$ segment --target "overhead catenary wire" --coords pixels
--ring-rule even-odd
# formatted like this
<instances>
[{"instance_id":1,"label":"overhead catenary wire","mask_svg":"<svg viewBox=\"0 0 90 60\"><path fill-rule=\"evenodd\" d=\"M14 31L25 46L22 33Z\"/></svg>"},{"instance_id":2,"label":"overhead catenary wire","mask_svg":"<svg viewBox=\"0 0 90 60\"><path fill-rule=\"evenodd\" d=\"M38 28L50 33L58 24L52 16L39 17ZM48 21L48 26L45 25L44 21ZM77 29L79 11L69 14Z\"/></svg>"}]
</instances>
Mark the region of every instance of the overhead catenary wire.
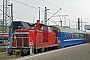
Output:
<instances>
[{"instance_id":1,"label":"overhead catenary wire","mask_svg":"<svg viewBox=\"0 0 90 60\"><path fill-rule=\"evenodd\" d=\"M38 9L38 7L36 7L29 5L26 3L21 2L16 0L12 0L18 3L22 4L35 9ZM46 12L44 10L40 9L41 11ZM53 13L48 12L48 13L53 14Z\"/></svg>"},{"instance_id":2,"label":"overhead catenary wire","mask_svg":"<svg viewBox=\"0 0 90 60\"><path fill-rule=\"evenodd\" d=\"M29 5L26 3L21 2L16 0L12 0L18 3L22 4L35 9L38 9L38 7L36 7ZM46 12L44 10L40 9L41 11ZM48 12L49 14L53 14L54 13Z\"/></svg>"},{"instance_id":3,"label":"overhead catenary wire","mask_svg":"<svg viewBox=\"0 0 90 60\"><path fill-rule=\"evenodd\" d=\"M47 0L42 0L45 2L56 7L56 8L60 8L59 7L51 3L46 1ZM77 17L72 14L68 12L62 8L62 10L68 13L74 17L79 18ZM34 0L35 2L39 4L36 0ZM50 12L49 12L47 13L54 14ZM42 6L41 3L40 5ZM56 10L55 8L54 10Z\"/></svg>"},{"instance_id":4,"label":"overhead catenary wire","mask_svg":"<svg viewBox=\"0 0 90 60\"><path fill-rule=\"evenodd\" d=\"M51 17L52 17L61 10L61 8L53 14L50 18L49 17L47 21L50 20Z\"/></svg>"},{"instance_id":5,"label":"overhead catenary wire","mask_svg":"<svg viewBox=\"0 0 90 60\"><path fill-rule=\"evenodd\" d=\"M37 9L38 11L38 7L35 7L30 5L26 3L20 2L22 1L13 0L13 1L21 4L27 6L31 8ZM44 11L40 9L40 10L44 12Z\"/></svg>"},{"instance_id":6,"label":"overhead catenary wire","mask_svg":"<svg viewBox=\"0 0 90 60\"><path fill-rule=\"evenodd\" d=\"M0 9L0 10L2 13L3 11ZM4 15L2 14L0 14L0 15Z\"/></svg>"},{"instance_id":7,"label":"overhead catenary wire","mask_svg":"<svg viewBox=\"0 0 90 60\"><path fill-rule=\"evenodd\" d=\"M34 1L38 4L43 7L46 7L35 0L32 1ZM46 13L52 14L54 13L48 12ZM49 9L52 10L58 10L56 9ZM29 0L29 1L30 1L31 0ZM41 7L40 6L40 8L41 8ZM58 8L59 8L59 7L58 6Z\"/></svg>"},{"instance_id":8,"label":"overhead catenary wire","mask_svg":"<svg viewBox=\"0 0 90 60\"><path fill-rule=\"evenodd\" d=\"M71 21L77 23L77 21L72 21L71 19L67 19L66 17L66 19Z\"/></svg>"},{"instance_id":9,"label":"overhead catenary wire","mask_svg":"<svg viewBox=\"0 0 90 60\"><path fill-rule=\"evenodd\" d=\"M26 16L27 15L19 12L12 12L15 13L22 14ZM1 11L3 12L1 9L0 10ZM9 17L9 16L8 15L8 17Z\"/></svg>"},{"instance_id":10,"label":"overhead catenary wire","mask_svg":"<svg viewBox=\"0 0 90 60\"><path fill-rule=\"evenodd\" d=\"M35 0L32 0L35 1L37 4L39 4L40 6L42 6L42 7L46 7ZM47 12L47 13L49 13L49 14L54 14L50 12ZM57 10L57 9L50 9L50 10ZM27 0L31 2L30 0ZM46 12L42 10L43 12ZM41 8L41 7L40 7ZM43 8L42 9L43 9ZM41 9L40 9L41 10Z\"/></svg>"},{"instance_id":11,"label":"overhead catenary wire","mask_svg":"<svg viewBox=\"0 0 90 60\"><path fill-rule=\"evenodd\" d=\"M41 4L35 0L32 0L43 7L45 5Z\"/></svg>"},{"instance_id":12,"label":"overhead catenary wire","mask_svg":"<svg viewBox=\"0 0 90 60\"><path fill-rule=\"evenodd\" d=\"M18 3L22 4L35 9L38 9L38 7L35 7L30 5L26 3L21 2L16 0L12 0ZM59 7L51 3L46 1L47 0L42 0L49 4L58 8L59 8ZM62 10L66 12L75 17L77 18L79 17L77 17L72 14L68 12L62 8ZM52 14L54 13L48 12L46 13ZM44 10L40 9L41 11L46 12ZM38 1L34 0L36 2L37 4L37 2ZM40 4L38 3L40 5L42 4Z\"/></svg>"},{"instance_id":13,"label":"overhead catenary wire","mask_svg":"<svg viewBox=\"0 0 90 60\"><path fill-rule=\"evenodd\" d=\"M39 8L26 4L28 3L24 3L16 0L12 0L14 1L21 4L28 6L32 8L38 9Z\"/></svg>"},{"instance_id":14,"label":"overhead catenary wire","mask_svg":"<svg viewBox=\"0 0 90 60\"><path fill-rule=\"evenodd\" d=\"M70 13L63 9L62 10L68 13L74 17L76 18L80 18Z\"/></svg>"},{"instance_id":15,"label":"overhead catenary wire","mask_svg":"<svg viewBox=\"0 0 90 60\"><path fill-rule=\"evenodd\" d=\"M62 12L63 10L65 12L78 19L80 17L78 17L74 15L62 8ZM59 8L59 7L45 0L42 0L45 2L51 5L57 7L55 8ZM78 22L74 21L73 22L77 23ZM69 21L72 21L72 20L69 19ZM67 20L68 20L68 19L67 18Z\"/></svg>"},{"instance_id":16,"label":"overhead catenary wire","mask_svg":"<svg viewBox=\"0 0 90 60\"><path fill-rule=\"evenodd\" d=\"M33 17L33 16L28 15L23 13L17 12L15 10L14 14L15 13L22 15Z\"/></svg>"},{"instance_id":17,"label":"overhead catenary wire","mask_svg":"<svg viewBox=\"0 0 90 60\"><path fill-rule=\"evenodd\" d=\"M1 11L3 12L1 9L0 10Z\"/></svg>"},{"instance_id":18,"label":"overhead catenary wire","mask_svg":"<svg viewBox=\"0 0 90 60\"><path fill-rule=\"evenodd\" d=\"M38 8L27 4L26 2L26 4L22 2L16 0L12 0L18 3L22 4L35 9L39 9ZM1 11L3 12L2 9ZM31 2L31 1L30 0L30 2ZM3 5L2 4L2 6L3 6ZM42 11L43 11L43 10L42 9ZM19 14L20 14L20 13L19 12Z\"/></svg>"},{"instance_id":19,"label":"overhead catenary wire","mask_svg":"<svg viewBox=\"0 0 90 60\"><path fill-rule=\"evenodd\" d=\"M61 8L45 0L42 0L49 4L56 7L57 8ZM76 18L78 18L78 17L68 12L62 8L62 10Z\"/></svg>"},{"instance_id":20,"label":"overhead catenary wire","mask_svg":"<svg viewBox=\"0 0 90 60\"><path fill-rule=\"evenodd\" d=\"M59 8L59 7L51 3L46 1L47 0L42 0L45 2L49 4L58 8Z\"/></svg>"},{"instance_id":21,"label":"overhead catenary wire","mask_svg":"<svg viewBox=\"0 0 90 60\"><path fill-rule=\"evenodd\" d=\"M31 3L32 3L37 6L37 5L41 5L39 7L41 8L41 6L43 7L41 4L34 0L33 1L35 2L33 2L30 0L27 1ZM37 3L37 4L36 5L36 3Z\"/></svg>"},{"instance_id":22,"label":"overhead catenary wire","mask_svg":"<svg viewBox=\"0 0 90 60\"><path fill-rule=\"evenodd\" d=\"M26 3L21 2L16 0L12 0L18 3L22 4L35 9L38 9L38 7L36 7L29 5ZM46 12L44 10L40 9L41 11ZM48 13L53 14L53 13L48 12Z\"/></svg>"}]
</instances>

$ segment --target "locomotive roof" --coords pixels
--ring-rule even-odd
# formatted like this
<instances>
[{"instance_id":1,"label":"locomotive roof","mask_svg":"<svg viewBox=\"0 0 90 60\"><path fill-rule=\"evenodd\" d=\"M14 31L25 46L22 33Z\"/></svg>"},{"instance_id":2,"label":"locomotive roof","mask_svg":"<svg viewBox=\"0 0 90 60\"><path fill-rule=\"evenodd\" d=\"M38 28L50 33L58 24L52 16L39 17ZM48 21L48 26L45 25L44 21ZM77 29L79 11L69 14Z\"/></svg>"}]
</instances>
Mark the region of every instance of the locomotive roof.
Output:
<instances>
[{"instance_id":1,"label":"locomotive roof","mask_svg":"<svg viewBox=\"0 0 90 60\"><path fill-rule=\"evenodd\" d=\"M62 27L58 26L54 26L54 30L57 30L59 32L65 32L76 33L84 33L84 31L78 30L75 29Z\"/></svg>"}]
</instances>

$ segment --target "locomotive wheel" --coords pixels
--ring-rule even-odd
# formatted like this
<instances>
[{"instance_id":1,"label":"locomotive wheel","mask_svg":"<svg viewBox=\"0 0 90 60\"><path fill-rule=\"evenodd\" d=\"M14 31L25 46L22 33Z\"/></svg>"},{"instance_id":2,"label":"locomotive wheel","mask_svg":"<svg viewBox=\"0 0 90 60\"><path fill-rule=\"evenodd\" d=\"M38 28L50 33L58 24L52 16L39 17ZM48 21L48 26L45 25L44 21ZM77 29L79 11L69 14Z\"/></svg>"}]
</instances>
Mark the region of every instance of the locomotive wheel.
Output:
<instances>
[{"instance_id":1,"label":"locomotive wheel","mask_svg":"<svg viewBox=\"0 0 90 60\"><path fill-rule=\"evenodd\" d=\"M57 40L58 44L57 48L59 49L60 47L60 40Z\"/></svg>"},{"instance_id":2,"label":"locomotive wheel","mask_svg":"<svg viewBox=\"0 0 90 60\"><path fill-rule=\"evenodd\" d=\"M22 51L24 55L27 55L28 50L27 49L23 49Z\"/></svg>"},{"instance_id":3,"label":"locomotive wheel","mask_svg":"<svg viewBox=\"0 0 90 60\"><path fill-rule=\"evenodd\" d=\"M15 50L15 53L16 57L20 57L21 55L21 51L19 50Z\"/></svg>"}]
</instances>

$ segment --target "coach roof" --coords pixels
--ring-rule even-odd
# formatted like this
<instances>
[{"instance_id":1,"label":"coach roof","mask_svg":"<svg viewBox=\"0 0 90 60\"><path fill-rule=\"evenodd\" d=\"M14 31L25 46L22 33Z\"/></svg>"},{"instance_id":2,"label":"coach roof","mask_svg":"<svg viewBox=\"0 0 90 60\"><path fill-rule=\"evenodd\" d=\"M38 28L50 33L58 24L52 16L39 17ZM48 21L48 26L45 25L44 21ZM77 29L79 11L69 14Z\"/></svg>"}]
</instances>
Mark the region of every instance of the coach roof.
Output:
<instances>
[{"instance_id":1,"label":"coach roof","mask_svg":"<svg viewBox=\"0 0 90 60\"><path fill-rule=\"evenodd\" d=\"M84 33L84 31L74 29L70 28L68 28L57 26L53 26L55 31L56 30L59 32L65 32L76 33Z\"/></svg>"}]
</instances>

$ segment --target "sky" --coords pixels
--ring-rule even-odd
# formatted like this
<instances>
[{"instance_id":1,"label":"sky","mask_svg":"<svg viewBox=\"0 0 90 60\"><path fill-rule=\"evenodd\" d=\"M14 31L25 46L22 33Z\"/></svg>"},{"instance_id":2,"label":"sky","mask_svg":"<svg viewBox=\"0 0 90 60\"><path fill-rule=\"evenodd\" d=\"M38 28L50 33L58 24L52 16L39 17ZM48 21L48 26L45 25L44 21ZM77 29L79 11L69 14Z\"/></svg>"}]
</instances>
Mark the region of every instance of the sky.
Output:
<instances>
[{"instance_id":1,"label":"sky","mask_svg":"<svg viewBox=\"0 0 90 60\"><path fill-rule=\"evenodd\" d=\"M57 24L60 25L60 22L57 21L60 21L60 17L54 17L57 15L69 15L67 16L66 16L66 21L65 19L64 17L61 17L61 19L63 23L63 25L69 26L69 20L70 22L70 27L75 28L76 28L76 24L78 20L78 18L82 19L82 22L87 22L86 24L90 24L90 16L89 18L90 14L90 0L10 0L10 3L13 3L14 20L18 20L25 21L31 23L33 23L33 19L34 20L34 24L39 18L39 8L37 7L40 7L40 21L44 20L45 7L47 7L47 9L51 9L46 12L48 12L47 15L47 19L50 17L57 11L61 8L61 10L48 21L48 24L51 25ZM2 0L0 0L0 5L2 5ZM2 9L2 6L0 6L0 9ZM85 23L83 23L83 28L85 24ZM0 19L2 18L0 15ZM2 13L1 10L0 13ZM65 24L65 20L66 22ZM25 5L26 4L28 5Z\"/></svg>"}]
</instances>

